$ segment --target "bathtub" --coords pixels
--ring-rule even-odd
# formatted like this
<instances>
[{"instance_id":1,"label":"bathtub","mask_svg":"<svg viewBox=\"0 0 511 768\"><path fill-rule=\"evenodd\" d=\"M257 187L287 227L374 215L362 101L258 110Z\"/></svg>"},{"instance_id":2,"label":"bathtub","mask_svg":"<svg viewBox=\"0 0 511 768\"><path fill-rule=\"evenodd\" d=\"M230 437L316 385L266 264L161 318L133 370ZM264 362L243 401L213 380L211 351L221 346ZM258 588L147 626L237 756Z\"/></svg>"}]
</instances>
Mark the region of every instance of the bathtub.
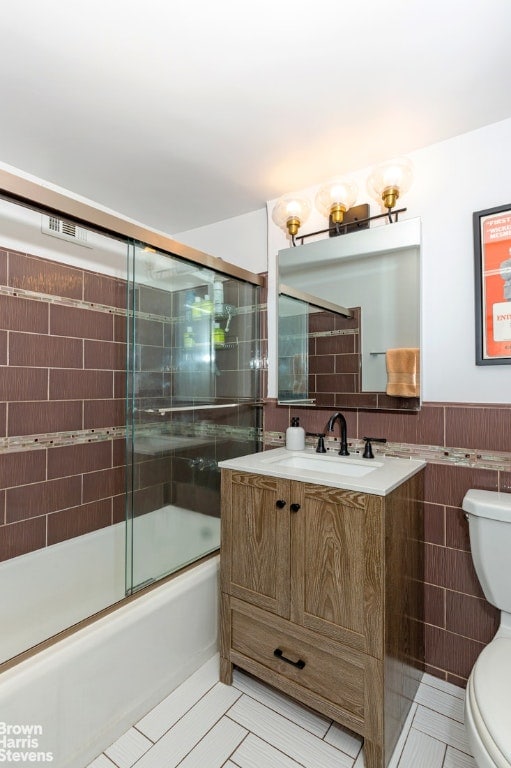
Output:
<instances>
[{"instance_id":1,"label":"bathtub","mask_svg":"<svg viewBox=\"0 0 511 768\"><path fill-rule=\"evenodd\" d=\"M0 563L0 617L7 631L0 631L0 663L7 660L88 617L125 598L126 524L119 523L61 543ZM133 547L127 547L130 553L134 586L146 585L158 578L173 571L220 547L220 519L169 505L133 520Z\"/></svg>"},{"instance_id":2,"label":"bathtub","mask_svg":"<svg viewBox=\"0 0 511 768\"><path fill-rule=\"evenodd\" d=\"M7 739L26 739L17 751L28 751L38 755L37 762L48 762L55 768L82 768L217 652L218 575L219 559L217 555L195 566L136 598L104 617L0 674L0 751L4 735L11 729Z\"/></svg>"}]
</instances>

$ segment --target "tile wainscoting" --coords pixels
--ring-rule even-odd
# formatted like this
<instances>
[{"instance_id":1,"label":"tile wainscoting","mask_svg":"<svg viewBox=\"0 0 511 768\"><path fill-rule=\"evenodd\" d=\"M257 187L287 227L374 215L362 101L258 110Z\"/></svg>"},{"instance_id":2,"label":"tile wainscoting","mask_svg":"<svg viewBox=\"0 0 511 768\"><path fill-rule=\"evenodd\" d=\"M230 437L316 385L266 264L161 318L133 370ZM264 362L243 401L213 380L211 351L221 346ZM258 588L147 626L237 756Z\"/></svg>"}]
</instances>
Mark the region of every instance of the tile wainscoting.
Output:
<instances>
[{"instance_id":1,"label":"tile wainscoting","mask_svg":"<svg viewBox=\"0 0 511 768\"><path fill-rule=\"evenodd\" d=\"M461 506L466 489L473 488L511 492L511 405L440 403L424 403L420 412L343 411L347 421L349 440L354 450L360 449L364 435L387 438L385 450L389 454L421 457L428 461L425 474L424 539L425 556L424 571L424 616L427 672L463 687L478 654L493 637L498 626L499 612L485 600L472 564L468 528ZM264 437L267 448L282 444L291 415L299 415L301 423L308 432L324 432L331 411L280 406L273 400L268 400L264 407ZM327 443L332 444L339 436L328 437ZM379 449L374 443L373 450L377 453Z\"/></svg>"},{"instance_id":2,"label":"tile wainscoting","mask_svg":"<svg viewBox=\"0 0 511 768\"><path fill-rule=\"evenodd\" d=\"M124 519L125 468L124 427L125 421L126 281L19 252L0 249L0 561L104 527Z\"/></svg>"}]
</instances>

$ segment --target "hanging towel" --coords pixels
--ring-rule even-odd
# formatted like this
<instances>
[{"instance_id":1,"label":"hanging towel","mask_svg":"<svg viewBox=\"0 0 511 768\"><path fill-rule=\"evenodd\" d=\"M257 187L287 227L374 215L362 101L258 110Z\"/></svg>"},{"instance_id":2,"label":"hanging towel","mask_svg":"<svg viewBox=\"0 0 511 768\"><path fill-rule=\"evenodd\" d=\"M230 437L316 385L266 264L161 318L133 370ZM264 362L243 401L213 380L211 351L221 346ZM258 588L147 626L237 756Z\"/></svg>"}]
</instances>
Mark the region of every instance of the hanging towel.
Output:
<instances>
[{"instance_id":1,"label":"hanging towel","mask_svg":"<svg viewBox=\"0 0 511 768\"><path fill-rule=\"evenodd\" d=\"M418 397L420 393L420 353L418 348L396 348L386 350L387 385L386 390L387 395L402 397Z\"/></svg>"}]
</instances>

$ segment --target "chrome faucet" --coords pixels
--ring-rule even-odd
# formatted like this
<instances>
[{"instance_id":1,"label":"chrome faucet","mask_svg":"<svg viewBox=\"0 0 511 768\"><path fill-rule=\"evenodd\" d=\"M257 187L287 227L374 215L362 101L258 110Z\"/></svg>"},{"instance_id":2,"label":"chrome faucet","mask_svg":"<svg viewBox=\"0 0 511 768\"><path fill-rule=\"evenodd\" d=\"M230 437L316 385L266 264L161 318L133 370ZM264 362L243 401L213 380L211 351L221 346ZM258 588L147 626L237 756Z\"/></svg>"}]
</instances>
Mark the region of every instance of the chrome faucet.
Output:
<instances>
[{"instance_id":1,"label":"chrome faucet","mask_svg":"<svg viewBox=\"0 0 511 768\"><path fill-rule=\"evenodd\" d=\"M333 432L336 420L340 422L341 438L340 446L339 455L344 456L348 456L349 454L347 442L347 429L346 420L343 414L339 412L337 412L331 416L328 422L327 427L327 432Z\"/></svg>"}]
</instances>

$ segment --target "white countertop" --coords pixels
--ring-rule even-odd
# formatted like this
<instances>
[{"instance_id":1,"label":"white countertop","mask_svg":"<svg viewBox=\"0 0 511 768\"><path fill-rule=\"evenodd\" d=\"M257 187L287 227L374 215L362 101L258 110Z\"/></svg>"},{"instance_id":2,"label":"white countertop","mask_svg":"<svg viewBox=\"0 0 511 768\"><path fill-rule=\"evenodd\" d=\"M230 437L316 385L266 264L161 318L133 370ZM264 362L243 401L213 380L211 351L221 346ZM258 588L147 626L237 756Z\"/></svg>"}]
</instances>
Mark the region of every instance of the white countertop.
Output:
<instances>
[{"instance_id":1,"label":"white countertop","mask_svg":"<svg viewBox=\"0 0 511 768\"><path fill-rule=\"evenodd\" d=\"M313 448L300 451L290 451L285 448L278 448L272 450L260 452L219 462L221 468L260 474L384 496L425 467L427 462L421 460L391 457L376 455L375 459L363 459L360 454L353 454L347 457L343 457L334 452L318 455Z\"/></svg>"}]
</instances>

